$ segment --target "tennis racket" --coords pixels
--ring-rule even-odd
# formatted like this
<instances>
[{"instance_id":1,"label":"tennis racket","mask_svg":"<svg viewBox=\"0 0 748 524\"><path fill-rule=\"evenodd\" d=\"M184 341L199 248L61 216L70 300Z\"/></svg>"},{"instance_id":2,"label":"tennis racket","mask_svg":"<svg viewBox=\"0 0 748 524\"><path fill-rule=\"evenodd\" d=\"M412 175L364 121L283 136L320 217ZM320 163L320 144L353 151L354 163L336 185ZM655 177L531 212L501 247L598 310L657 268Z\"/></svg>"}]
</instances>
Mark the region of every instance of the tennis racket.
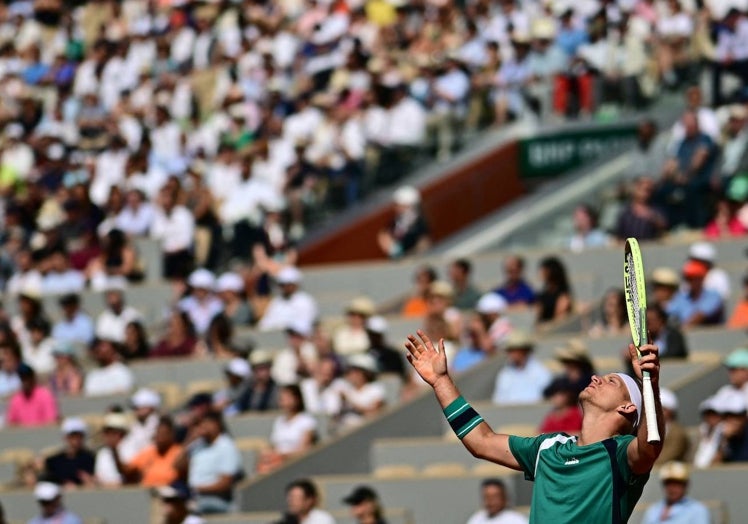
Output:
<instances>
[{"instance_id":1,"label":"tennis racket","mask_svg":"<svg viewBox=\"0 0 748 524\"><path fill-rule=\"evenodd\" d=\"M646 290L642 257L637 238L628 238L625 243L624 264L624 286L628 318L631 330L633 343L636 347L639 358L641 357L639 350L640 346L647 343L648 335L646 323ZM661 439L658 430L654 394L649 373L645 371L642 375L643 383L643 400L647 426L647 440L651 443L658 443Z\"/></svg>"}]
</instances>

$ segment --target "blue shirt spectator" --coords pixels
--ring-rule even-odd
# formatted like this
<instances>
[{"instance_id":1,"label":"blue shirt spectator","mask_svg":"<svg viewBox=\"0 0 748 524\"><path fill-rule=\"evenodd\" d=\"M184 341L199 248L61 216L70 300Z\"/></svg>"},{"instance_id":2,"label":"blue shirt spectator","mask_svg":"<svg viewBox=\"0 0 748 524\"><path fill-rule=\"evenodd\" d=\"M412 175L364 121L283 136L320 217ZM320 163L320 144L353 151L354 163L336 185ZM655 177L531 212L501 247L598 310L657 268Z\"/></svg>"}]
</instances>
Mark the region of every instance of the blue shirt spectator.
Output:
<instances>
[{"instance_id":1,"label":"blue shirt spectator","mask_svg":"<svg viewBox=\"0 0 748 524\"><path fill-rule=\"evenodd\" d=\"M657 524L661 523L674 524L708 524L711 522L708 508L700 502L685 496L684 498L668 506L665 500L662 500L649 507L644 516L641 524Z\"/></svg>"},{"instance_id":2,"label":"blue shirt spectator","mask_svg":"<svg viewBox=\"0 0 748 524\"><path fill-rule=\"evenodd\" d=\"M524 267L524 261L521 257L515 256L509 256L504 263L504 271L506 278L505 282L498 287L494 289L494 292L502 296L510 306L519 305L528 305L535 302L536 296L534 291L524 279L523 275Z\"/></svg>"},{"instance_id":3,"label":"blue shirt spectator","mask_svg":"<svg viewBox=\"0 0 748 524\"><path fill-rule=\"evenodd\" d=\"M455 372L461 372L471 368L486 358L486 354L478 347L470 345L460 349L452 360L452 370Z\"/></svg>"},{"instance_id":4,"label":"blue shirt spectator","mask_svg":"<svg viewBox=\"0 0 748 524\"><path fill-rule=\"evenodd\" d=\"M717 324L723 322L724 310L722 298L717 292L704 288L703 283L708 270L705 264L697 261L690 261L685 264L683 271L683 277L687 282L687 286L676 294L668 306L667 312L672 317L676 319L685 327L696 325L704 325Z\"/></svg>"},{"instance_id":5,"label":"blue shirt spectator","mask_svg":"<svg viewBox=\"0 0 748 524\"><path fill-rule=\"evenodd\" d=\"M61 297L60 304L63 310L63 316L61 320L54 325L52 332L52 338L59 342L67 342L73 344L88 345L94 338L95 332L95 328L93 320L89 315L80 309L80 301L77 295L72 294Z\"/></svg>"},{"instance_id":6,"label":"blue shirt spectator","mask_svg":"<svg viewBox=\"0 0 748 524\"><path fill-rule=\"evenodd\" d=\"M497 404L528 404L542 401L544 388L552 381L552 374L543 364L532 355L532 342L519 332L507 340L506 345L507 363L497 375L492 401Z\"/></svg>"}]
</instances>

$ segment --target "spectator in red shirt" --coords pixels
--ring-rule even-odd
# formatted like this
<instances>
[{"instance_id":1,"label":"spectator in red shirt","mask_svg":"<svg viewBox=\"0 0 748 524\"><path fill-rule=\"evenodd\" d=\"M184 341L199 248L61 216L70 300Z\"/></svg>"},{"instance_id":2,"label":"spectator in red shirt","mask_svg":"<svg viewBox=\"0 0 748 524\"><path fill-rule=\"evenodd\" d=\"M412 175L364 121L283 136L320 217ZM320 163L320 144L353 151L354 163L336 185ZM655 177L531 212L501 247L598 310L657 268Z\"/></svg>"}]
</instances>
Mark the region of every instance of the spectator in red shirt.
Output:
<instances>
[{"instance_id":1,"label":"spectator in red shirt","mask_svg":"<svg viewBox=\"0 0 748 524\"><path fill-rule=\"evenodd\" d=\"M545 399L550 401L552 405L552 409L545 417L541 424L539 432L543 433L564 432L570 434L578 434L582 426L582 413L577 401L577 394L575 386L565 377L558 377L552 381L550 385L546 387L543 393Z\"/></svg>"},{"instance_id":2,"label":"spectator in red shirt","mask_svg":"<svg viewBox=\"0 0 748 524\"><path fill-rule=\"evenodd\" d=\"M166 336L157 344L150 354L151 357L172 357L187 356L191 355L194 351L197 341L193 325L186 313L181 311L174 311L170 318Z\"/></svg>"},{"instance_id":3,"label":"spectator in red shirt","mask_svg":"<svg viewBox=\"0 0 748 524\"><path fill-rule=\"evenodd\" d=\"M26 364L21 364L18 369L18 373L21 383L21 389L10 398L7 416L7 424L13 426L37 426L56 423L58 418L58 409L54 396L48 388L37 384L35 371Z\"/></svg>"}]
</instances>

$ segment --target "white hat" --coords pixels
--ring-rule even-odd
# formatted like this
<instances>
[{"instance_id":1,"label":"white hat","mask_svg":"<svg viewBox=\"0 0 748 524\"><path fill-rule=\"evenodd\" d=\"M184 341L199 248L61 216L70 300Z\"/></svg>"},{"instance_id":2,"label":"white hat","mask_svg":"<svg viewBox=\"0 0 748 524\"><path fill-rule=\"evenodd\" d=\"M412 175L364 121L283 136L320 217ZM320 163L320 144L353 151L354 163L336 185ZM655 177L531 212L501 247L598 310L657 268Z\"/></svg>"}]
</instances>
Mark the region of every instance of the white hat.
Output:
<instances>
[{"instance_id":1,"label":"white hat","mask_svg":"<svg viewBox=\"0 0 748 524\"><path fill-rule=\"evenodd\" d=\"M157 392L147 388L140 388L131 396L131 403L134 408L156 408L160 407L161 399Z\"/></svg>"},{"instance_id":2,"label":"white hat","mask_svg":"<svg viewBox=\"0 0 748 524\"><path fill-rule=\"evenodd\" d=\"M125 291L126 287L126 281L124 278L116 277L109 277L104 288L104 292L121 292Z\"/></svg>"},{"instance_id":3,"label":"white hat","mask_svg":"<svg viewBox=\"0 0 748 524\"><path fill-rule=\"evenodd\" d=\"M664 388L660 388L660 400L661 404L664 409L668 409L672 411L678 411L678 399L676 395L671 390Z\"/></svg>"},{"instance_id":4,"label":"white hat","mask_svg":"<svg viewBox=\"0 0 748 524\"><path fill-rule=\"evenodd\" d=\"M212 272L203 268L201 268L194 271L189 275L188 284L193 288L207 289L212 290L215 286L215 277Z\"/></svg>"},{"instance_id":5,"label":"white hat","mask_svg":"<svg viewBox=\"0 0 748 524\"><path fill-rule=\"evenodd\" d=\"M746 401L744 395L741 391L733 389L724 391L714 396L712 400L712 406L719 414L741 414L746 412Z\"/></svg>"},{"instance_id":6,"label":"white hat","mask_svg":"<svg viewBox=\"0 0 748 524\"><path fill-rule=\"evenodd\" d=\"M226 372L230 374L244 379L248 378L251 374L251 369L250 365L248 361L242 358L237 357L230 360L224 368Z\"/></svg>"},{"instance_id":7,"label":"white hat","mask_svg":"<svg viewBox=\"0 0 748 524\"><path fill-rule=\"evenodd\" d=\"M388 322L384 317L380 316L373 316L368 318L366 324L366 328L367 330L375 333L382 334L386 333L388 329Z\"/></svg>"},{"instance_id":8,"label":"white hat","mask_svg":"<svg viewBox=\"0 0 748 524\"><path fill-rule=\"evenodd\" d=\"M626 374L620 373L616 373L623 381L628 391L631 402L636 406L636 418L635 427L638 426L641 419L642 407L642 395L638 385L633 378Z\"/></svg>"},{"instance_id":9,"label":"white hat","mask_svg":"<svg viewBox=\"0 0 748 524\"><path fill-rule=\"evenodd\" d=\"M421 199L419 191L412 186L402 186L393 193L393 199L396 204L403 206L414 206L418 204Z\"/></svg>"},{"instance_id":10,"label":"white hat","mask_svg":"<svg viewBox=\"0 0 748 524\"><path fill-rule=\"evenodd\" d=\"M489 292L481 296L475 308L477 312L483 314L502 313L507 309L508 305L507 301L503 297L498 294L493 292Z\"/></svg>"},{"instance_id":11,"label":"white hat","mask_svg":"<svg viewBox=\"0 0 748 524\"><path fill-rule=\"evenodd\" d=\"M300 335L304 337L309 337L312 333L312 325L308 322L302 319L294 318L286 327L286 331L295 333Z\"/></svg>"},{"instance_id":12,"label":"white hat","mask_svg":"<svg viewBox=\"0 0 748 524\"><path fill-rule=\"evenodd\" d=\"M711 243L705 242L696 242L690 246L688 254L689 257L694 259L712 263L716 262L717 254L716 249Z\"/></svg>"},{"instance_id":13,"label":"white hat","mask_svg":"<svg viewBox=\"0 0 748 524\"><path fill-rule=\"evenodd\" d=\"M346 361L348 368L356 368L373 373L378 373L378 367L376 361L371 355L363 353L365 354L355 354L350 356Z\"/></svg>"},{"instance_id":14,"label":"white hat","mask_svg":"<svg viewBox=\"0 0 748 524\"><path fill-rule=\"evenodd\" d=\"M272 364L273 358L273 354L271 351L264 349L254 349L250 354L249 361L252 366L257 366L265 364Z\"/></svg>"},{"instance_id":15,"label":"white hat","mask_svg":"<svg viewBox=\"0 0 748 524\"><path fill-rule=\"evenodd\" d=\"M302 280L302 274L300 270L295 267L291 266L287 266L280 270L276 277L276 281L280 284L299 284Z\"/></svg>"},{"instance_id":16,"label":"white hat","mask_svg":"<svg viewBox=\"0 0 748 524\"><path fill-rule=\"evenodd\" d=\"M59 485L52 482L41 481L36 484L34 490L34 496L37 501L51 501L55 499L61 495L61 489Z\"/></svg>"},{"instance_id":17,"label":"white hat","mask_svg":"<svg viewBox=\"0 0 748 524\"><path fill-rule=\"evenodd\" d=\"M108 428L121 430L125 432L129 431L130 427L130 422L127 416L123 413L109 413L104 417L103 426L104 430Z\"/></svg>"},{"instance_id":18,"label":"white hat","mask_svg":"<svg viewBox=\"0 0 748 524\"><path fill-rule=\"evenodd\" d=\"M240 275L232 272L228 272L221 275L216 282L216 291L221 292L231 291L234 292L241 292L244 288L244 282Z\"/></svg>"},{"instance_id":19,"label":"white hat","mask_svg":"<svg viewBox=\"0 0 748 524\"><path fill-rule=\"evenodd\" d=\"M682 482L688 482L689 478L689 471L687 465L681 462L671 461L663 465L660 471L660 481L674 480Z\"/></svg>"},{"instance_id":20,"label":"white hat","mask_svg":"<svg viewBox=\"0 0 748 524\"><path fill-rule=\"evenodd\" d=\"M87 431L87 427L86 423L82 419L75 417L70 417L64 419L61 425L61 429L63 434L68 435L72 433L81 433L85 434Z\"/></svg>"}]
</instances>

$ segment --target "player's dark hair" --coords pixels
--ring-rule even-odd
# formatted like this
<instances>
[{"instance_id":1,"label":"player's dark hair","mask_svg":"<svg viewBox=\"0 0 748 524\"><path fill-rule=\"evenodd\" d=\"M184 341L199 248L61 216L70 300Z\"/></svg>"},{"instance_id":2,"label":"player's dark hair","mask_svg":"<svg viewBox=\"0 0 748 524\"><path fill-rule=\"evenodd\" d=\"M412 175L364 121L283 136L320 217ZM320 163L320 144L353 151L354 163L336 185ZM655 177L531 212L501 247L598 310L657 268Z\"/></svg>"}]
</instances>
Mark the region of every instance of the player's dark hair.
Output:
<instances>
[{"instance_id":1,"label":"player's dark hair","mask_svg":"<svg viewBox=\"0 0 748 524\"><path fill-rule=\"evenodd\" d=\"M301 489L304 494L305 498L318 498L318 491L316 485L309 479L304 478L295 480L288 484L286 488L286 493L290 492L292 489L297 488Z\"/></svg>"},{"instance_id":2,"label":"player's dark hair","mask_svg":"<svg viewBox=\"0 0 748 524\"><path fill-rule=\"evenodd\" d=\"M506 492L506 485L501 479L494 477L484 479L481 483L481 488L492 487L499 487L502 491Z\"/></svg>"}]
</instances>

